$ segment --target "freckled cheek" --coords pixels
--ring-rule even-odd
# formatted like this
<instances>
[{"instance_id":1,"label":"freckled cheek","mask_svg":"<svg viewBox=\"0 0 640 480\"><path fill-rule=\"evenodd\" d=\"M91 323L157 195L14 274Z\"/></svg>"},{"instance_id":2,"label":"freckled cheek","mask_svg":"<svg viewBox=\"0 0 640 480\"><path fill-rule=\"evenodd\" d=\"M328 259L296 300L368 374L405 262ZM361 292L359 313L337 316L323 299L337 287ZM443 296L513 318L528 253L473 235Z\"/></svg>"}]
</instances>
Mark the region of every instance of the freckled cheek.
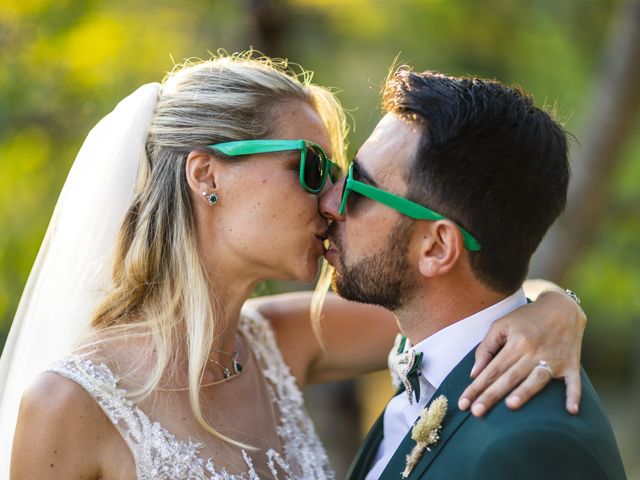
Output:
<instances>
[{"instance_id":1,"label":"freckled cheek","mask_svg":"<svg viewBox=\"0 0 640 480\"><path fill-rule=\"evenodd\" d=\"M270 215L272 220L277 227L281 229L286 230L286 234L293 236L300 232L306 231L310 231L309 224L313 218L311 209L306 208L304 204L297 204L284 201L276 208L270 211Z\"/></svg>"},{"instance_id":2,"label":"freckled cheek","mask_svg":"<svg viewBox=\"0 0 640 480\"><path fill-rule=\"evenodd\" d=\"M287 234L291 223L290 217L292 216L291 210L286 208L286 202L282 202L277 200L264 198L259 198L247 204L243 211L242 217L239 219L247 235L261 237L267 239L275 239L280 235Z\"/></svg>"},{"instance_id":3,"label":"freckled cheek","mask_svg":"<svg viewBox=\"0 0 640 480\"><path fill-rule=\"evenodd\" d=\"M278 196L276 203L282 211L288 212L288 216L297 222L307 222L314 219L319 214L318 207L317 196L311 195L304 191L297 182L294 186L282 190Z\"/></svg>"},{"instance_id":4,"label":"freckled cheek","mask_svg":"<svg viewBox=\"0 0 640 480\"><path fill-rule=\"evenodd\" d=\"M239 218L235 220L241 224L244 232L252 236L260 235L264 238L288 240L300 239L300 236L306 233L311 239L319 213L318 208L317 197L309 195L300 187L297 179L267 173L263 176L258 176L254 181L244 183L242 189L234 192L234 197L240 201L236 206Z\"/></svg>"}]
</instances>

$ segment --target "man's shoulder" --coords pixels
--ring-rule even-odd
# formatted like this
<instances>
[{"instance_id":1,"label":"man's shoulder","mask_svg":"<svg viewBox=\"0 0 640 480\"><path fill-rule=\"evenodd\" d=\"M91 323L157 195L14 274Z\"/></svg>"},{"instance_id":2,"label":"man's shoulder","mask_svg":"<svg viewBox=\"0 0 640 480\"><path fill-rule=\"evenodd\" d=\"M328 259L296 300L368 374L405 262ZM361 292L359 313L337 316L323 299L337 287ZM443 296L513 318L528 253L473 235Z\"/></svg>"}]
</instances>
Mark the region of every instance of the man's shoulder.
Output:
<instances>
[{"instance_id":1,"label":"man's shoulder","mask_svg":"<svg viewBox=\"0 0 640 480\"><path fill-rule=\"evenodd\" d=\"M563 382L555 380L520 409L516 411L511 410L502 402L481 418L469 416L456 433L455 439L451 439L453 450L457 450L456 444L463 445L469 454L469 459L478 458L478 464L472 471L477 471L480 465L490 465L489 470L491 478L506 478L526 467L533 476L540 474L548 478L579 478L578 472L585 478L625 478L617 444L611 426L600 401L584 369L582 373L583 393L579 415L571 415L565 409L565 387ZM482 473L475 478L484 478Z\"/></svg>"},{"instance_id":2,"label":"man's shoulder","mask_svg":"<svg viewBox=\"0 0 640 480\"><path fill-rule=\"evenodd\" d=\"M599 398L584 368L581 372L582 390L582 397L579 415L573 415L567 412L565 408L566 391L564 382L560 380L553 380L541 391L518 410L510 410L503 400L482 418L471 418L472 423L484 424L493 431L500 432L523 428L527 426L545 428L560 428L564 431L570 432L574 430L578 432L606 430L610 431L611 427L605 411Z\"/></svg>"},{"instance_id":3,"label":"man's shoulder","mask_svg":"<svg viewBox=\"0 0 640 480\"><path fill-rule=\"evenodd\" d=\"M491 479L496 480L519 478L523 480L545 478L551 480L557 479L568 480L572 479L589 480L625 480L626 476L614 439L610 438L598 443L595 436L582 437L572 430L549 422L541 425L531 423L522 425L516 429L505 429L487 437L480 445L477 455L471 455L466 478L477 480Z\"/></svg>"}]
</instances>

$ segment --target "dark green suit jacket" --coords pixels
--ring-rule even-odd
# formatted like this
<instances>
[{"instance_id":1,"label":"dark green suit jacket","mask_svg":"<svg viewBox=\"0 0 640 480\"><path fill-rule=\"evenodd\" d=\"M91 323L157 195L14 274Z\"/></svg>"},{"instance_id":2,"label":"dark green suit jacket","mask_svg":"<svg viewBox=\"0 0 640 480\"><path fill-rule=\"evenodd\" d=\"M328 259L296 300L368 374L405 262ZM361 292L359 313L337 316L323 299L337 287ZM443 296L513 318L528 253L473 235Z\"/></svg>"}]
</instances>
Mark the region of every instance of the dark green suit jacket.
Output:
<instances>
[{"instance_id":1,"label":"dark green suit jacket","mask_svg":"<svg viewBox=\"0 0 640 480\"><path fill-rule=\"evenodd\" d=\"M421 459L408 478L412 480L421 479L437 480L482 479L503 480L522 479L595 480L604 479L621 480L626 478L614 435L609 422L595 391L583 370L582 375L583 391L579 416L570 415L564 408L565 390L563 381L554 381L518 411L511 411L501 402L481 419L457 409L457 399L470 382L469 373L474 362L474 350L450 373L432 398L442 395L447 396L449 407L443 423L439 441L429 452L425 450ZM349 480L364 479L370 469L383 435L382 414L367 437L347 476ZM409 431L382 474L381 479L401 479L406 457L415 444Z\"/></svg>"}]
</instances>

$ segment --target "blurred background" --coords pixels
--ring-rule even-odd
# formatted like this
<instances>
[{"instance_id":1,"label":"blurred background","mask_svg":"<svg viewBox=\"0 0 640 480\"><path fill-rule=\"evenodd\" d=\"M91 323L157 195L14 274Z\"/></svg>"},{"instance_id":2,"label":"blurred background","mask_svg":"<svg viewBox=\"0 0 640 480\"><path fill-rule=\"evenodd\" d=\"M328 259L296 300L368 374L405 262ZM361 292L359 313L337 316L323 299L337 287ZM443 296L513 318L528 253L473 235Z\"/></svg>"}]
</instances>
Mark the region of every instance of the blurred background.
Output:
<instances>
[{"instance_id":1,"label":"blurred background","mask_svg":"<svg viewBox=\"0 0 640 480\"><path fill-rule=\"evenodd\" d=\"M0 349L3 344L63 181L88 130L120 100L142 83L161 80L165 73L187 57L205 58L220 48L233 52L253 47L270 56L285 57L315 72L314 82L335 87L352 120L351 155L381 117L378 99L381 84L395 58L420 70L437 70L451 74L471 74L519 84L533 94L538 104L547 103L575 138L572 144L573 182L567 212L534 258L531 275L548 278L579 293L589 317L582 358L610 414L629 477L640 480L640 247L640 116L640 3L636 0L351 0L140 0L135 2L120 0L2 0L0 7ZM391 394L387 373L378 373L356 381L308 388L307 401L340 476L344 473L362 437ZM312 286L274 283L262 286L260 294Z\"/></svg>"}]
</instances>

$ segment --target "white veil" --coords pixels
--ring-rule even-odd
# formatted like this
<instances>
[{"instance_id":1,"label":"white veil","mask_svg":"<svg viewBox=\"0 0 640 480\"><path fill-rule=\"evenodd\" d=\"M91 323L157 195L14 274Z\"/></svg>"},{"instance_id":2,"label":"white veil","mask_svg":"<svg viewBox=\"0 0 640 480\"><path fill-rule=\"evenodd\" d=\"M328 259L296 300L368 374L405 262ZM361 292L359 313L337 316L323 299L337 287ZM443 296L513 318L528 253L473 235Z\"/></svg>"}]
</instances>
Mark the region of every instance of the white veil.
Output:
<instances>
[{"instance_id":1,"label":"white veil","mask_svg":"<svg viewBox=\"0 0 640 480\"><path fill-rule=\"evenodd\" d=\"M156 106L160 85L155 82L141 87L118 104L116 108L93 128L84 143L68 175L24 291L0 360L0 478L8 478L12 443L20 400L25 389L49 364L68 353L77 336L88 328L91 317L109 280L110 256L119 229L131 200L139 163L145 158L145 144L151 119Z\"/></svg>"}]
</instances>

